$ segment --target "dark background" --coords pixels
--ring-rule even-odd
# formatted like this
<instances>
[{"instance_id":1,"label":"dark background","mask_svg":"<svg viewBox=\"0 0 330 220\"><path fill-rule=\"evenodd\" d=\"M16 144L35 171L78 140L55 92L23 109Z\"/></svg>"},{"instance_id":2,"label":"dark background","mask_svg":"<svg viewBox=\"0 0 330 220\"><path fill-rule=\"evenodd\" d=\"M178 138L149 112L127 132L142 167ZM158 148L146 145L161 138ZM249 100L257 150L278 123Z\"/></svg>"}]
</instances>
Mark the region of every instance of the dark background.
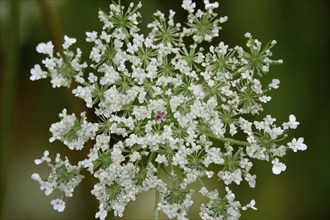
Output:
<instances>
[{"instance_id":1,"label":"dark background","mask_svg":"<svg viewBox=\"0 0 330 220\"><path fill-rule=\"evenodd\" d=\"M271 173L271 164L264 162L256 162L254 172L257 176L257 187L252 190L244 186L234 188L244 204L252 198L256 199L258 211L244 211L242 219L271 219L278 220L329 219L329 159L329 126L329 13L330 5L328 1L309 0L304 1L294 0L227 0L220 2L219 15L228 15L229 21L222 25L224 29L220 33L220 39L231 46L245 44L244 33L251 32L253 36L265 43L275 38L279 44L273 49L274 57L284 59L284 65L273 67L265 79L277 78L281 80L281 88L271 93L272 101L265 106L264 114L270 114L278 119L279 124L286 120L289 114L295 114L301 125L292 133L291 137L304 137L309 149L305 152L289 153L283 160L287 165L287 170L278 176ZM0 48L1 92L1 219L93 219L97 209L96 199L89 194L92 186L88 177L76 190L73 198L68 198L65 213L56 213L50 204L51 198L43 195L37 183L31 180L31 173L38 172L46 176L48 171L46 166L38 167L34 165L33 160L40 157L47 148L54 156L58 151L72 158L80 157L77 152L70 152L58 142L51 144L47 141L50 136L49 127L51 123L58 121L58 114L64 107L79 114L82 107L82 101L74 99L66 89L52 89L48 79L35 82L29 81L30 69L44 58L35 51L37 43L50 41L61 41L64 34L78 39L77 45L81 48L87 60L90 47L84 40L86 31L101 31L97 16L98 9L108 10L108 0L51 0L47 1L25 0L18 1L0 0L1 12L1 44ZM127 207L124 219L143 219L152 218L154 193L151 192L141 196ZM180 8L181 0L142 0L143 7L141 13L145 22L149 22L155 9L167 11L171 8L178 10L176 18L181 21L184 14ZM189 218L198 219L198 209L195 205ZM121 0L125 4L131 1Z\"/></svg>"}]
</instances>

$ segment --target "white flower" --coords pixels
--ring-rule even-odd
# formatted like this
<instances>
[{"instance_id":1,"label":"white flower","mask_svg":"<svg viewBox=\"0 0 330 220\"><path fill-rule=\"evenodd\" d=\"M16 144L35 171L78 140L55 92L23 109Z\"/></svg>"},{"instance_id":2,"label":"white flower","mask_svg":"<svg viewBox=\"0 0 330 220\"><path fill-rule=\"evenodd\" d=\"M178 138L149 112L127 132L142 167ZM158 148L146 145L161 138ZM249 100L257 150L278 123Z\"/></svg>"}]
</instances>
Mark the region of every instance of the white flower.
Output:
<instances>
[{"instance_id":1,"label":"white flower","mask_svg":"<svg viewBox=\"0 0 330 220\"><path fill-rule=\"evenodd\" d=\"M224 17L220 17L219 21L221 22L219 23L223 23L227 21L228 20L228 16L222 16Z\"/></svg>"},{"instance_id":2,"label":"white flower","mask_svg":"<svg viewBox=\"0 0 330 220\"><path fill-rule=\"evenodd\" d=\"M85 113L81 113L81 120L77 119L74 114L68 115L66 109L62 109L64 110L59 115L62 121L52 124L50 130L53 136L49 139L50 143L56 140L60 140L71 149L81 150L86 142L90 139L94 139L95 135L98 130L98 124L89 122L87 122L86 118Z\"/></svg>"},{"instance_id":3,"label":"white flower","mask_svg":"<svg viewBox=\"0 0 330 220\"><path fill-rule=\"evenodd\" d=\"M224 162L224 160L221 155L220 150L221 149L214 147L210 147L212 148L206 148L205 150L207 154L206 155L203 161L203 163L207 168L210 164L214 163L215 164L223 164Z\"/></svg>"},{"instance_id":4,"label":"white flower","mask_svg":"<svg viewBox=\"0 0 330 220\"><path fill-rule=\"evenodd\" d=\"M269 96L261 96L259 99L261 102L266 103L270 101L271 99L271 97Z\"/></svg>"},{"instance_id":5,"label":"white flower","mask_svg":"<svg viewBox=\"0 0 330 220\"><path fill-rule=\"evenodd\" d=\"M296 138L293 138L292 142L289 142L288 144L289 148L290 148L295 152L299 151L297 150L303 151L307 149L307 145L302 142L304 142L304 138L300 137L299 139L298 137L298 141Z\"/></svg>"},{"instance_id":6,"label":"white flower","mask_svg":"<svg viewBox=\"0 0 330 220\"><path fill-rule=\"evenodd\" d=\"M192 204L193 191L186 189L196 182L201 184L200 193L209 199L208 203L200 205L200 219L221 219L236 220L240 218L242 210L256 209L254 200L242 207L240 202L235 200L235 194L227 187L233 182L238 185L245 180L252 189L256 186L256 175L250 173L253 166L251 158L267 161L273 164L273 173L278 174L286 170L286 165L280 162L278 158L284 156L288 148L295 151L307 149L303 138L294 139L285 146L282 141L288 136L287 130L296 128L299 124L294 115L289 115L289 121L279 126L275 124L276 119L268 115L258 122L253 116L262 115L263 105L271 100L268 92L279 87L280 80L274 78L268 86L264 86L262 77L268 72L273 64L280 64L283 60L272 60L272 49L276 41L263 45L261 41L254 39L250 33L245 34L247 48L237 46L232 48L217 38L218 45L212 45L212 39L219 36L220 25L227 20L227 16L219 17L215 9L219 7L219 1L203 0L205 7L196 10L196 2L191 0L182 0L182 8L188 12L187 20L182 23L176 23L174 10L170 10L168 16L159 11L154 14L155 20L146 26L151 29L149 34L140 34L139 23L142 19L139 10L141 4L129 3L127 7L118 3L109 4L109 12L99 11L99 18L103 25L103 30L86 32L86 41L92 44L88 62L81 62L82 52L78 47L75 51L69 49L78 40L64 36L63 53L54 55L52 42L38 44L37 52L46 54L46 58L31 69L30 79L34 81L49 77L53 87L69 87L74 84L73 94L84 101L93 122L87 121L87 113L75 114L68 114L65 108L60 115L60 120L50 126L51 136L49 142L60 140L71 150L81 150L88 144L89 154L75 165L71 164L68 158L61 159L59 153L53 161L49 158L49 152L45 151L42 157L34 161L36 165L45 164L49 166L50 172L47 178L43 178L37 173L32 173L31 178L39 184L46 197L54 192L59 193L61 197L72 197L75 189L84 177L80 174L82 170L87 170L96 180L91 192L99 203L99 209L94 218L104 220L108 214L122 217L128 204L136 199L139 194L151 190L156 190L155 217L161 210L170 218L185 219ZM217 175L227 193L222 198L217 191L209 191L202 180L214 177L214 170L217 170ZM63 199L55 199L50 202L56 211L62 212L66 208Z\"/></svg>"},{"instance_id":7,"label":"white flower","mask_svg":"<svg viewBox=\"0 0 330 220\"><path fill-rule=\"evenodd\" d=\"M210 3L209 0L204 0L205 8L207 10L213 11L212 10L219 7L219 3L218 2Z\"/></svg>"},{"instance_id":8,"label":"white flower","mask_svg":"<svg viewBox=\"0 0 330 220\"><path fill-rule=\"evenodd\" d=\"M244 35L244 37L249 38L253 37L252 36L250 32L246 32Z\"/></svg>"},{"instance_id":9,"label":"white flower","mask_svg":"<svg viewBox=\"0 0 330 220\"><path fill-rule=\"evenodd\" d=\"M86 37L87 35L86 41L89 42L94 42L97 38L97 32L95 31L91 32L86 32Z\"/></svg>"},{"instance_id":10,"label":"white flower","mask_svg":"<svg viewBox=\"0 0 330 220\"><path fill-rule=\"evenodd\" d=\"M296 118L292 113L289 117L289 122L287 122L283 123L283 128L286 129L290 129L288 128L292 129L296 129L297 127L300 123L296 121Z\"/></svg>"},{"instance_id":11,"label":"white flower","mask_svg":"<svg viewBox=\"0 0 330 220\"><path fill-rule=\"evenodd\" d=\"M220 171L218 174L219 178L223 180L226 185L228 185L234 182L238 185L240 184L243 179L242 178L242 174L241 169L236 169L236 170L232 172L228 171Z\"/></svg>"},{"instance_id":12,"label":"white flower","mask_svg":"<svg viewBox=\"0 0 330 220\"><path fill-rule=\"evenodd\" d=\"M277 158L275 158L272 162L273 166L272 170L274 174L276 174L277 175L286 170L286 165L278 161L280 160Z\"/></svg>"},{"instance_id":13,"label":"white flower","mask_svg":"<svg viewBox=\"0 0 330 220\"><path fill-rule=\"evenodd\" d=\"M169 191L166 196L164 195L163 194L164 200L158 204L158 209L159 211L163 211L170 219L172 218L183 219L181 220L187 219L186 216L187 216L189 207L193 204L192 198L191 197L193 193L193 190L188 191L190 192L182 193L180 189L174 188L176 189L169 189ZM179 201L176 201L177 197L176 197L178 194L181 195ZM167 201L166 199L170 200L171 201Z\"/></svg>"},{"instance_id":14,"label":"white flower","mask_svg":"<svg viewBox=\"0 0 330 220\"><path fill-rule=\"evenodd\" d=\"M195 6L196 8L196 3L192 3L192 0L183 0L182 4L182 8L186 10L190 13L193 13L194 11Z\"/></svg>"},{"instance_id":15,"label":"white flower","mask_svg":"<svg viewBox=\"0 0 330 220\"><path fill-rule=\"evenodd\" d=\"M40 165L41 163L46 162L48 163L52 160L48 157L49 155L49 151L47 150L45 150L42 158L40 159L35 159L35 161L34 161L36 165Z\"/></svg>"},{"instance_id":16,"label":"white flower","mask_svg":"<svg viewBox=\"0 0 330 220\"><path fill-rule=\"evenodd\" d=\"M245 177L245 179L248 183L251 188L255 188L256 184L256 175L252 175L249 173L247 173Z\"/></svg>"},{"instance_id":17,"label":"white flower","mask_svg":"<svg viewBox=\"0 0 330 220\"><path fill-rule=\"evenodd\" d=\"M251 202L245 206L242 207L242 210L248 210L246 209L250 208L254 210L257 210L256 206L255 208L256 203L255 200L251 200Z\"/></svg>"},{"instance_id":18,"label":"white flower","mask_svg":"<svg viewBox=\"0 0 330 220\"><path fill-rule=\"evenodd\" d=\"M72 44L76 43L76 39L74 38L69 38L69 37L65 35L64 38L64 42L62 46L63 46L63 49L67 50Z\"/></svg>"},{"instance_id":19,"label":"white flower","mask_svg":"<svg viewBox=\"0 0 330 220\"><path fill-rule=\"evenodd\" d=\"M242 208L240 202L236 201L235 200L235 195L228 187L224 187L227 193L227 195L222 198L220 197L218 192L217 191L209 192L206 196L210 199L209 203L201 205L199 214L202 220L220 219L230 219L234 220L235 219L239 219L241 215L240 211Z\"/></svg>"},{"instance_id":20,"label":"white flower","mask_svg":"<svg viewBox=\"0 0 330 220\"><path fill-rule=\"evenodd\" d=\"M32 174L31 178L36 181L39 182L41 181L40 175L36 173Z\"/></svg>"},{"instance_id":21,"label":"white flower","mask_svg":"<svg viewBox=\"0 0 330 220\"><path fill-rule=\"evenodd\" d=\"M130 161L133 162L134 162L141 159L141 157L140 153L136 152L134 152L134 153L130 155Z\"/></svg>"},{"instance_id":22,"label":"white flower","mask_svg":"<svg viewBox=\"0 0 330 220\"><path fill-rule=\"evenodd\" d=\"M163 164L168 165L168 162L165 155L163 155L159 154L155 160L157 163L165 163Z\"/></svg>"},{"instance_id":23,"label":"white flower","mask_svg":"<svg viewBox=\"0 0 330 220\"><path fill-rule=\"evenodd\" d=\"M59 212L63 212L65 208L65 202L61 199L55 199L51 201L51 203L53 206L54 210L55 210Z\"/></svg>"},{"instance_id":24,"label":"white flower","mask_svg":"<svg viewBox=\"0 0 330 220\"><path fill-rule=\"evenodd\" d=\"M72 91L72 92L75 96L80 98L84 100L86 102L86 106L90 108L94 107L93 106L93 93L95 90L96 89L92 86L85 86L87 87L78 86L77 88Z\"/></svg>"},{"instance_id":25,"label":"white flower","mask_svg":"<svg viewBox=\"0 0 330 220\"><path fill-rule=\"evenodd\" d=\"M99 211L95 214L95 218L99 218L101 220L105 220L105 219L107 215L107 211L105 209L104 211L103 203L101 203L99 207Z\"/></svg>"},{"instance_id":26,"label":"white flower","mask_svg":"<svg viewBox=\"0 0 330 220\"><path fill-rule=\"evenodd\" d=\"M273 79L271 83L268 85L270 89L275 89L279 88L280 80L276 79Z\"/></svg>"},{"instance_id":27,"label":"white flower","mask_svg":"<svg viewBox=\"0 0 330 220\"><path fill-rule=\"evenodd\" d=\"M54 46L52 42L48 42L46 43L42 43L38 44L37 48L36 49L38 53L46 54L50 56L51 58L53 55L53 50Z\"/></svg>"},{"instance_id":28,"label":"white flower","mask_svg":"<svg viewBox=\"0 0 330 220\"><path fill-rule=\"evenodd\" d=\"M33 66L35 67L31 69L30 74L31 72L30 80L34 81L37 80L42 79L47 77L47 72L43 71L42 70L40 66L41 65L36 64L38 65Z\"/></svg>"}]
</instances>

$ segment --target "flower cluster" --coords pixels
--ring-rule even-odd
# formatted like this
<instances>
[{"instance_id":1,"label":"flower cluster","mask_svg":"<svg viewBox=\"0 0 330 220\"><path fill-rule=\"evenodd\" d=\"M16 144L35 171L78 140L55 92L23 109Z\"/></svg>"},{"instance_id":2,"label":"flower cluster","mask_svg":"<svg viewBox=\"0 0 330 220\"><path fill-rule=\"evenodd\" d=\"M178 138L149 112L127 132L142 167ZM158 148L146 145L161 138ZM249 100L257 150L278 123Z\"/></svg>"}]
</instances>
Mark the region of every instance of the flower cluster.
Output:
<instances>
[{"instance_id":1,"label":"flower cluster","mask_svg":"<svg viewBox=\"0 0 330 220\"><path fill-rule=\"evenodd\" d=\"M60 115L60 121L51 125L51 142L58 140L62 142L71 150L82 150L87 142L93 143L86 158L72 166L67 159L63 161L58 153L53 165L47 151L41 159L35 160L36 164L46 162L52 169L47 180L42 180L38 173L31 176L39 183L47 196L57 189L62 193L62 197L51 201L54 209L60 212L66 207L63 196L71 197L74 189L82 180L81 169L85 169L98 180L91 192L99 202L99 211L95 214L96 218L105 219L109 211L121 217L128 203L135 200L138 194L154 189L156 191L154 215L157 220L160 210L170 218L186 219L189 208L193 203L192 195L196 192L191 188L191 183L198 182L202 185L198 193L208 198L209 202L200 206L200 218L205 219L239 219L241 212L249 208L256 209L254 200L244 206L236 200L235 195L230 189L231 185L245 182L253 189L256 185L256 175L251 173L254 160L264 160L273 164L272 173L278 174L286 170L286 165L279 160L288 150L297 151L307 150L303 138L293 138L291 142L284 142L290 129L296 129L299 124L294 115L290 115L288 121L279 126L275 124L276 119L269 115L258 121L252 118L263 111L263 105L272 99L268 91L279 88L280 80L274 79L265 86L261 78L268 73L271 65L281 64L282 60L273 60L271 49L276 43L274 40L265 45L248 33L244 34L247 40L246 47L235 46L231 48L223 42L212 46L213 39L219 37L220 25L227 20L227 16L219 17L215 11L220 4L204 0L205 10L197 9L193 0L183 0L182 7L188 15L186 24L181 24L174 21L175 12L170 10L167 15L159 11L154 14L154 21L146 25L150 30L148 35L141 34L139 28L141 3L137 4L130 3L127 8L119 4L110 4L110 12L99 11L99 19L104 24L102 32L87 32L86 41L92 43L93 47L89 55L90 62L81 62L81 49L70 50L77 39L64 37L63 54L54 54L52 42L42 43L37 46L37 51L48 56L42 62L45 66L35 65L31 72L31 81L50 77L53 87L74 87L72 92L75 96L84 100L88 109L95 115L94 122L88 122L84 111L79 117L68 114L65 108ZM207 189L203 181L211 178L222 181L226 189L220 191Z\"/></svg>"},{"instance_id":2,"label":"flower cluster","mask_svg":"<svg viewBox=\"0 0 330 220\"><path fill-rule=\"evenodd\" d=\"M39 174L36 173L32 174L32 179L40 183L40 189L44 191L46 196L52 194L55 189L58 189L65 197L73 197L74 188L80 183L83 178L83 176L79 174L81 166L70 165L67 157L64 161L60 159L60 154L57 154L54 164L51 163L51 159L48 157L50 152L46 151L41 159L36 159L34 163L38 165L46 162L51 169L50 173L47 180L42 180ZM65 202L61 199L58 198L51 201L52 206L53 205L54 209L60 212L63 212L65 207Z\"/></svg>"}]
</instances>

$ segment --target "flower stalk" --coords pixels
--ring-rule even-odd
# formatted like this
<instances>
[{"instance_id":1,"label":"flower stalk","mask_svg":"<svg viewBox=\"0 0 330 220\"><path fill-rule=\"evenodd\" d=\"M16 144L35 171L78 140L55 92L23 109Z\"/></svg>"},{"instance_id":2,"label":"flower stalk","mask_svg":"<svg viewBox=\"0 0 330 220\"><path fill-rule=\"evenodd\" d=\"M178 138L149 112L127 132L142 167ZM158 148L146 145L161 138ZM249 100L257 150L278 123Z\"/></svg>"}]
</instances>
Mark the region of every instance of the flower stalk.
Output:
<instances>
[{"instance_id":1,"label":"flower stalk","mask_svg":"<svg viewBox=\"0 0 330 220\"><path fill-rule=\"evenodd\" d=\"M208 137L212 139L220 141L226 143L228 142L229 143L242 146L249 146L250 144L249 142L237 140L232 138L220 137L218 137L214 135L210 134L206 134L207 136Z\"/></svg>"},{"instance_id":2,"label":"flower stalk","mask_svg":"<svg viewBox=\"0 0 330 220\"><path fill-rule=\"evenodd\" d=\"M155 198L154 211L153 209L154 215L154 219L157 220L159 219L159 214L158 205L160 198L160 193L158 189L156 187L155 192ZM161 168L161 164L158 164L157 167L157 178L160 178Z\"/></svg>"}]
</instances>

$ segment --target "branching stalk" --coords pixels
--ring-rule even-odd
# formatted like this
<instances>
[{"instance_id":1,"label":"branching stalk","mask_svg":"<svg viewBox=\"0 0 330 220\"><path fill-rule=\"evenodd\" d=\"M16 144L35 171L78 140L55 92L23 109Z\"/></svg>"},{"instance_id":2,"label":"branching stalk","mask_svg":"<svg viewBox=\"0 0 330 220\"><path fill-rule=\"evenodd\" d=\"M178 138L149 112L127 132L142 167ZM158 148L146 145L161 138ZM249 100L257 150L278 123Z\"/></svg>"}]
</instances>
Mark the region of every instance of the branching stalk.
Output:
<instances>
[{"instance_id":1,"label":"branching stalk","mask_svg":"<svg viewBox=\"0 0 330 220\"><path fill-rule=\"evenodd\" d=\"M155 198L154 213L154 219L157 220L159 219L159 214L158 205L160 197L160 193L158 189L156 187L155 191L156 189ZM157 169L157 178L160 178L161 166L160 162L159 164L158 162Z\"/></svg>"},{"instance_id":2,"label":"branching stalk","mask_svg":"<svg viewBox=\"0 0 330 220\"><path fill-rule=\"evenodd\" d=\"M218 140L222 142L229 142L233 144L244 146L248 146L251 144L249 143L244 141L240 141L235 139L223 137L218 137L214 135L210 134L205 134L210 138L216 140Z\"/></svg>"}]
</instances>

